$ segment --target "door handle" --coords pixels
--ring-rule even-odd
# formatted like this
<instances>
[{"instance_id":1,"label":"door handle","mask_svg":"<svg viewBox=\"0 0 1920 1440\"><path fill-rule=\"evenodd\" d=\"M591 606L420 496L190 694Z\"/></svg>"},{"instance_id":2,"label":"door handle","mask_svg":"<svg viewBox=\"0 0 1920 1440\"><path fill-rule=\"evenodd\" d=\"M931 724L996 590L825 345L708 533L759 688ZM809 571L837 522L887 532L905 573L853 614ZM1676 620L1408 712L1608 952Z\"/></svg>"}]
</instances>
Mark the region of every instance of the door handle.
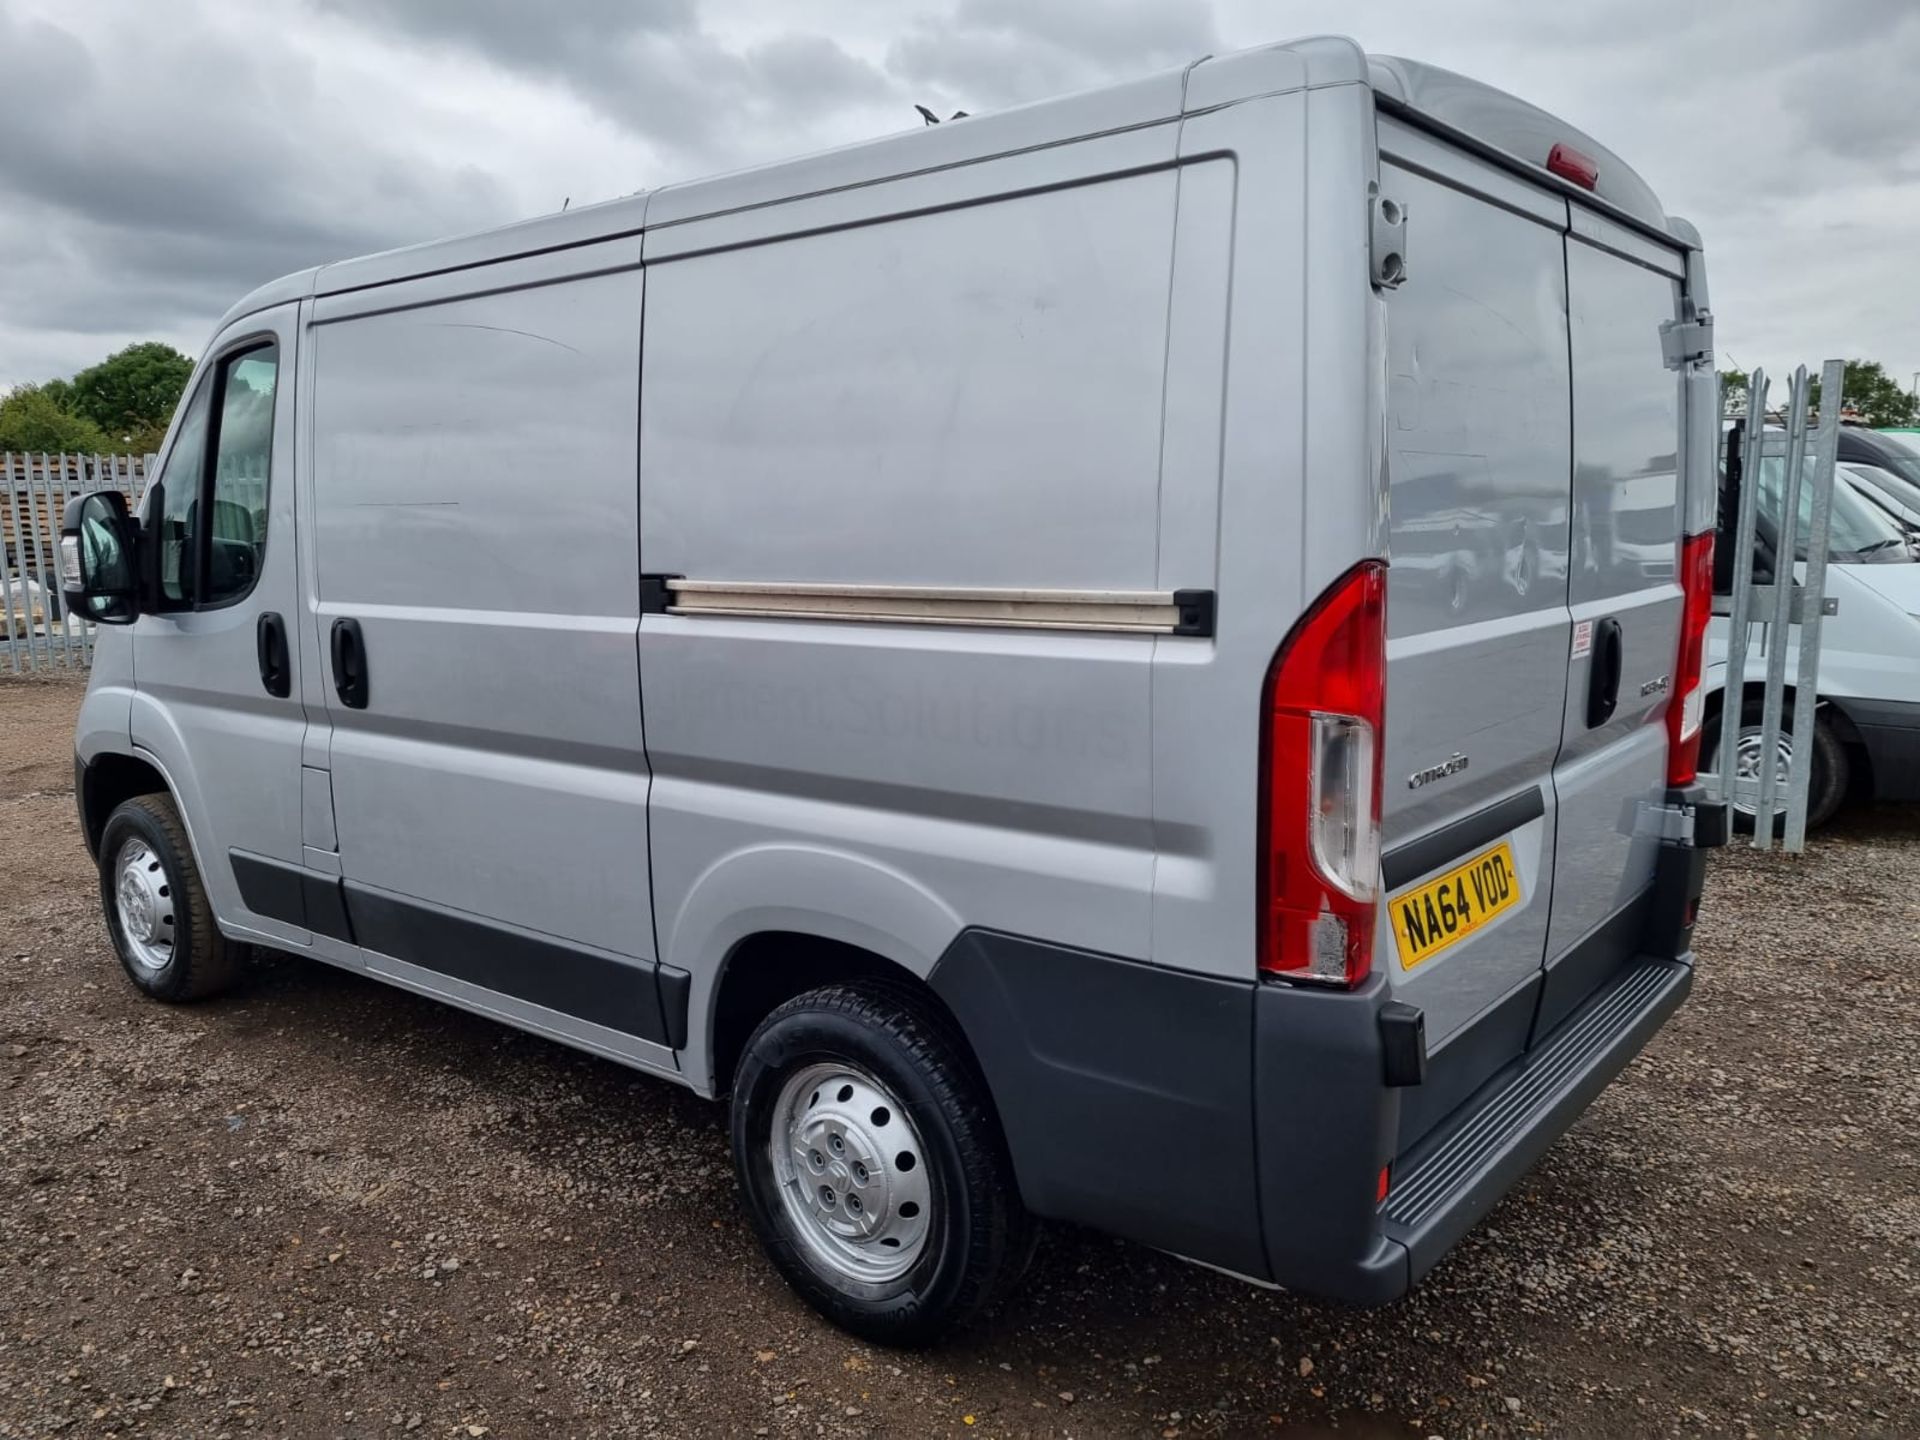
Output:
<instances>
[{"instance_id":1,"label":"door handle","mask_svg":"<svg viewBox=\"0 0 1920 1440\"><path fill-rule=\"evenodd\" d=\"M261 681L267 693L278 698L290 696L291 682L290 659L284 618L276 612L262 612L256 622L256 653Z\"/></svg>"},{"instance_id":2,"label":"door handle","mask_svg":"<svg viewBox=\"0 0 1920 1440\"><path fill-rule=\"evenodd\" d=\"M1605 723L1616 711L1623 664L1623 643L1621 627L1617 619L1609 617L1597 622L1594 633L1592 657L1590 663L1586 718L1587 727L1591 729Z\"/></svg>"},{"instance_id":3,"label":"door handle","mask_svg":"<svg viewBox=\"0 0 1920 1440\"><path fill-rule=\"evenodd\" d=\"M341 703L349 708L364 709L368 702L368 676L362 629L357 619L340 618L335 620L330 633L330 646L334 684Z\"/></svg>"}]
</instances>

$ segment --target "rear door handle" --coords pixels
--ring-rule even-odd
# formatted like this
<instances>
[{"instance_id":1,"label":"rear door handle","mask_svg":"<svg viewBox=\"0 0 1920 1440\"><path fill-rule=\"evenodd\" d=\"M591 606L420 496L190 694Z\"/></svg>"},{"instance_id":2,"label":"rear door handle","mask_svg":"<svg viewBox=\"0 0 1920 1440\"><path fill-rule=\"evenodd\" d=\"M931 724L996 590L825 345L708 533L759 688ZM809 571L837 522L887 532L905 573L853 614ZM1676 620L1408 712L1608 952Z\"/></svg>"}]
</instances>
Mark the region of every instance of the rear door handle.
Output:
<instances>
[{"instance_id":1,"label":"rear door handle","mask_svg":"<svg viewBox=\"0 0 1920 1440\"><path fill-rule=\"evenodd\" d=\"M290 660L284 618L277 612L262 612L256 622L256 652L261 681L267 693L278 698L290 696L291 682Z\"/></svg>"},{"instance_id":2,"label":"rear door handle","mask_svg":"<svg viewBox=\"0 0 1920 1440\"><path fill-rule=\"evenodd\" d=\"M1611 616L1596 622L1589 671L1589 686L1585 721L1589 730L1605 723L1616 711L1623 664L1623 641L1620 622Z\"/></svg>"},{"instance_id":3,"label":"rear door handle","mask_svg":"<svg viewBox=\"0 0 1920 1440\"><path fill-rule=\"evenodd\" d=\"M368 702L368 675L362 628L356 619L342 618L335 620L330 633L330 646L334 684L340 701L349 708L364 709Z\"/></svg>"}]
</instances>

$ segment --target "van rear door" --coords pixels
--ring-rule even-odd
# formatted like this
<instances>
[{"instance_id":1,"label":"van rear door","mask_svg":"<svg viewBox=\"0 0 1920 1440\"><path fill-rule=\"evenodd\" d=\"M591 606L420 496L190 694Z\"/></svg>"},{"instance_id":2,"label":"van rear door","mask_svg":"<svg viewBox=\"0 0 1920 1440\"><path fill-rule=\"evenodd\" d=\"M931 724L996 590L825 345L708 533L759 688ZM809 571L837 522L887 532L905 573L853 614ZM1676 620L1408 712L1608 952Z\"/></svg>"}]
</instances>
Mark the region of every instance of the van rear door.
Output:
<instances>
[{"instance_id":1,"label":"van rear door","mask_svg":"<svg viewBox=\"0 0 1920 1440\"><path fill-rule=\"evenodd\" d=\"M1664 364L1660 326L1679 316L1682 254L1574 205L1567 254L1573 430L1570 600L1574 629L1567 661L1563 735L1553 779L1559 812L1553 909L1537 1034L1552 1028L1632 953L1640 932L1638 898L1649 892L1659 840L1648 814L1663 801L1668 741L1663 722L1673 683L1682 607L1677 561L1683 528L1679 476L1680 376Z\"/></svg>"},{"instance_id":2,"label":"van rear door","mask_svg":"<svg viewBox=\"0 0 1920 1440\"><path fill-rule=\"evenodd\" d=\"M1406 281L1388 294L1389 656L1383 815L1385 910L1375 959L1399 997L1425 1012L1430 1079L1403 1100L1403 1140L1412 1140L1527 1043L1555 891L1552 767L1561 743L1570 623L1568 610L1569 388L1565 290L1565 202L1383 115L1382 154L1421 168L1382 163L1382 190L1405 205L1419 253Z\"/></svg>"}]
</instances>

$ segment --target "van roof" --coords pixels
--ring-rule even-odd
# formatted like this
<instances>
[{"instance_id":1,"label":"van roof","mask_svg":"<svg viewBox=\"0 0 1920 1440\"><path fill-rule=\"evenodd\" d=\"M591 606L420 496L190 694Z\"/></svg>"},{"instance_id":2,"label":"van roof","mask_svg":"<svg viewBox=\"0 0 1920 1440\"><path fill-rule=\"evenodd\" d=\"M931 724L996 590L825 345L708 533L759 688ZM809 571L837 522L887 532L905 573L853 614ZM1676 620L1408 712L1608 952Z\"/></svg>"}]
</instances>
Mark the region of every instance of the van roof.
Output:
<instances>
[{"instance_id":1,"label":"van roof","mask_svg":"<svg viewBox=\"0 0 1920 1440\"><path fill-rule=\"evenodd\" d=\"M1376 56L1370 60L1370 77L1378 96L1389 105L1411 113L1531 167L1544 168L1555 144L1567 145L1595 162L1597 178L1590 193L1649 227L1691 244L1691 226L1677 237L1653 189L1613 151L1556 116L1510 94L1437 66L1393 56Z\"/></svg>"},{"instance_id":2,"label":"van roof","mask_svg":"<svg viewBox=\"0 0 1920 1440\"><path fill-rule=\"evenodd\" d=\"M1346 84L1370 84L1384 105L1451 134L1512 168L1608 209L1676 244L1697 244L1690 226L1668 220L1650 188L1610 150L1528 102L1438 67L1390 56L1369 57L1353 40L1315 36L1209 57L1145 78L934 126L925 126L803 157L667 186L487 230L309 268L261 286L227 311L215 333L237 317L290 300L346 291L597 241L636 236L643 230L919 173L1176 118L1263 95ZM1601 175L1592 193L1579 189L1543 168L1554 142L1568 143L1596 161Z\"/></svg>"}]
</instances>

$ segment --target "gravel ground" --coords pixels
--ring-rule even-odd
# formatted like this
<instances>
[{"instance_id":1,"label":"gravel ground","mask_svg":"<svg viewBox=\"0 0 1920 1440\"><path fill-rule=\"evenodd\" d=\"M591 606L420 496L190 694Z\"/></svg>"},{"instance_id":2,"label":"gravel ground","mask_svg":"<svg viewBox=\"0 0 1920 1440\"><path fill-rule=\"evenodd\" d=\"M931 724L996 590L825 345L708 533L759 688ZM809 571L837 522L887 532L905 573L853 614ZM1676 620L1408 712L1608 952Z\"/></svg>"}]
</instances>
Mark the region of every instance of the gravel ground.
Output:
<instances>
[{"instance_id":1,"label":"gravel ground","mask_svg":"<svg viewBox=\"0 0 1920 1440\"><path fill-rule=\"evenodd\" d=\"M323 966L275 957L234 998L175 1010L139 1000L111 957L73 811L69 754L75 685L0 681L0 1188L0 1436L92 1435L1183 1435L1390 1436L1920 1433L1920 967L1920 813L1856 810L1799 859L1730 851L1715 859L1698 945L1703 964L1693 1000L1539 1167L1406 1303L1369 1313L1274 1295L1097 1235L1054 1232L1025 1291L989 1324L930 1356L876 1352L814 1321L761 1262L734 1195L719 1110L662 1083Z\"/></svg>"}]
</instances>

